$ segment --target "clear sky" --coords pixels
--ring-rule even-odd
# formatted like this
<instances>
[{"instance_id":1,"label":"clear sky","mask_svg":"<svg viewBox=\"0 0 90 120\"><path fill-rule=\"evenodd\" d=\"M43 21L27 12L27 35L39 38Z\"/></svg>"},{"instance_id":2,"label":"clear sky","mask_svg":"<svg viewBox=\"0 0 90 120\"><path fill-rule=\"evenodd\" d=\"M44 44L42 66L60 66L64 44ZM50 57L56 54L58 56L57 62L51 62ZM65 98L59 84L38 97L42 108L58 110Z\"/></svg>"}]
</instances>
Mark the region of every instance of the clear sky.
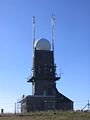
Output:
<instances>
[{"instance_id":1,"label":"clear sky","mask_svg":"<svg viewBox=\"0 0 90 120\"><path fill-rule=\"evenodd\" d=\"M90 100L90 76L89 78L90 72L90 0L0 0L0 109L3 108L7 112L14 111L14 104L23 94L28 95L32 93L32 88L31 84L27 83L27 77L31 75L32 59L32 16L36 16L36 39L44 37L51 41L51 15L54 14L55 16L55 62L57 65L57 71L58 73L62 72L62 76L61 80L57 82L57 87L60 92L75 102L75 109L82 108L87 102L87 100Z\"/></svg>"}]
</instances>

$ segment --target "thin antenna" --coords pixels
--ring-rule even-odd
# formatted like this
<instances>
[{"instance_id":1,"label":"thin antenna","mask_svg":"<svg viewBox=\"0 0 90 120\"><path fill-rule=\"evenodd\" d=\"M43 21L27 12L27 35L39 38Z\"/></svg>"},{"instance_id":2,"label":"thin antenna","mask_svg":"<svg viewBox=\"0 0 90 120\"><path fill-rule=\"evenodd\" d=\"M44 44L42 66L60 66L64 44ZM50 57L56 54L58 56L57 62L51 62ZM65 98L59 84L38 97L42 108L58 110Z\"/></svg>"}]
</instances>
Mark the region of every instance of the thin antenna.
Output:
<instances>
[{"instance_id":1,"label":"thin antenna","mask_svg":"<svg viewBox=\"0 0 90 120\"><path fill-rule=\"evenodd\" d=\"M52 51L54 51L54 21L55 19L53 15L52 16Z\"/></svg>"},{"instance_id":2,"label":"thin antenna","mask_svg":"<svg viewBox=\"0 0 90 120\"><path fill-rule=\"evenodd\" d=\"M34 67L34 49L35 37L35 16L33 16L32 19L32 50L33 48L32 53L32 73L33 75Z\"/></svg>"},{"instance_id":3,"label":"thin antenna","mask_svg":"<svg viewBox=\"0 0 90 120\"><path fill-rule=\"evenodd\" d=\"M35 16L33 16L32 21L32 39L33 43L32 41L33 45L33 51L34 53L34 49L35 37Z\"/></svg>"}]
</instances>

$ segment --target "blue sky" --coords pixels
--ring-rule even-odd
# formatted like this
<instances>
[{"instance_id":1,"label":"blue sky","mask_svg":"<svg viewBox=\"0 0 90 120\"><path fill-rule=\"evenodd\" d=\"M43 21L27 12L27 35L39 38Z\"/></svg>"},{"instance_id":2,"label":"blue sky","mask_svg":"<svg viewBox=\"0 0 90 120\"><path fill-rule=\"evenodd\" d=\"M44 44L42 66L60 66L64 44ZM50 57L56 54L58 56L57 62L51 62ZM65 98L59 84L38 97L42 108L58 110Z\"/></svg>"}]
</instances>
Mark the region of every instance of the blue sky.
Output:
<instances>
[{"instance_id":1,"label":"blue sky","mask_svg":"<svg viewBox=\"0 0 90 120\"><path fill-rule=\"evenodd\" d=\"M90 87L90 76L89 78L90 72L90 17L90 0L35 0L0 0L0 108L4 108L6 112L14 111L14 104L23 94L28 95L32 93L32 89L31 84L27 83L27 79L26 78L31 74L32 58L32 16L36 16L36 39L44 37L45 38L49 39L51 42L51 15L54 14L55 16L55 62L57 65L57 71L58 73L62 72L62 76L61 80L57 82L57 87L60 92L71 99L75 102L75 109L84 107L84 106L87 102L87 100L90 100L90 93L89 95Z\"/></svg>"}]
</instances>

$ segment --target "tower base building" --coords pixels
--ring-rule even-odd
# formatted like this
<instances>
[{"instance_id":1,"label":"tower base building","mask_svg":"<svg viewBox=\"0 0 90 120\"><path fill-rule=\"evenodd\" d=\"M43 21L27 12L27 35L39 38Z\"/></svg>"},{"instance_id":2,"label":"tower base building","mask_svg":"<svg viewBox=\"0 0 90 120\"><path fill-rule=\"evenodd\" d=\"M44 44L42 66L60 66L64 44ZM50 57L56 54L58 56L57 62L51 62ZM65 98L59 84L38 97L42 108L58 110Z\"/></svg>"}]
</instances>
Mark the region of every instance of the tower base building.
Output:
<instances>
[{"instance_id":1,"label":"tower base building","mask_svg":"<svg viewBox=\"0 0 90 120\"><path fill-rule=\"evenodd\" d=\"M58 94L57 96L44 96L36 95L32 96L34 95L29 95L22 99L21 104L21 113L31 112L36 111L41 111L56 110L60 110L64 111L73 110L73 102L69 99L63 95L59 93Z\"/></svg>"}]
</instances>

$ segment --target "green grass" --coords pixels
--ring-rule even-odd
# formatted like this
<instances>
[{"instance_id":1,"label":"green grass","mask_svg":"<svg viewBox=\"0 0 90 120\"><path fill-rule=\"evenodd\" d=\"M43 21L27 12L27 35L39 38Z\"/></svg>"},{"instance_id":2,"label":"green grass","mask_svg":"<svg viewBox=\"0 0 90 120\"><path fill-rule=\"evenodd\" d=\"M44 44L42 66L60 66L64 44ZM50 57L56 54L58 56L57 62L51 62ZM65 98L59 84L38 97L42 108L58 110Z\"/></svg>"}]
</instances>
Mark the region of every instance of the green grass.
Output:
<instances>
[{"instance_id":1,"label":"green grass","mask_svg":"<svg viewBox=\"0 0 90 120\"><path fill-rule=\"evenodd\" d=\"M1 113L0 117L0 120L90 120L90 112L74 112L72 111L70 112L71 111L67 112L55 111L49 111L47 112L32 112L24 114L16 114L18 115L10 114L4 114L2 115Z\"/></svg>"}]
</instances>

